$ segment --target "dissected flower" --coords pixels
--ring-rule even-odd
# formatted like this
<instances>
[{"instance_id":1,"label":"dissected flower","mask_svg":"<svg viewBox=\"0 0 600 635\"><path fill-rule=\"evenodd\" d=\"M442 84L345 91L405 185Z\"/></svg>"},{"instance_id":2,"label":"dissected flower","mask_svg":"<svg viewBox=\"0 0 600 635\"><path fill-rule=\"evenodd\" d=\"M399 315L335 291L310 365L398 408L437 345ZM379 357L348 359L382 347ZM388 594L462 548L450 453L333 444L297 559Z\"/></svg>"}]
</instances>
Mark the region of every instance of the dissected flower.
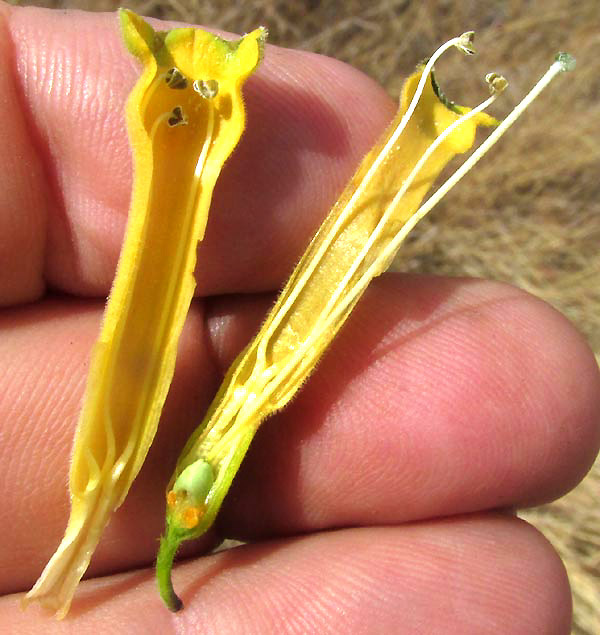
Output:
<instances>
[{"instance_id":1,"label":"dissected flower","mask_svg":"<svg viewBox=\"0 0 600 635\"><path fill-rule=\"evenodd\" d=\"M100 335L93 351L82 411L77 428L70 472L71 513L64 538L33 588L26 596L25 603L35 599L57 611L59 618L67 613L73 595L112 512L121 505L149 450L173 374L178 341L193 294L197 243L204 235L214 185L222 166L237 143L245 125L241 86L258 64L263 54L265 30L260 28L233 43L196 28L180 28L156 33L150 25L128 10L119 11L125 44L143 65L142 73L127 102L126 118L134 159L134 184L126 235Z\"/></svg>"},{"instance_id":2,"label":"dissected flower","mask_svg":"<svg viewBox=\"0 0 600 635\"><path fill-rule=\"evenodd\" d=\"M374 148L368 153L308 247L257 335L231 366L204 420L186 443L169 485L167 496L166 535L162 538L157 561L157 575L161 596L172 611L183 606L173 589L170 576L173 559L180 542L200 536L211 526L256 431L265 418L284 407L303 384L373 278L385 271L408 232L459 179L473 166L555 74L570 68L573 59L562 54L537 86L509 116L430 199L420 204L441 171L456 154L467 152L473 146L477 127L499 124L483 112L506 87L506 80L493 72L486 77L492 95L473 110L452 104L440 91L433 75L433 65L444 51L454 46L471 55L473 33L467 33L446 43L405 82L397 116Z\"/></svg>"}]
</instances>

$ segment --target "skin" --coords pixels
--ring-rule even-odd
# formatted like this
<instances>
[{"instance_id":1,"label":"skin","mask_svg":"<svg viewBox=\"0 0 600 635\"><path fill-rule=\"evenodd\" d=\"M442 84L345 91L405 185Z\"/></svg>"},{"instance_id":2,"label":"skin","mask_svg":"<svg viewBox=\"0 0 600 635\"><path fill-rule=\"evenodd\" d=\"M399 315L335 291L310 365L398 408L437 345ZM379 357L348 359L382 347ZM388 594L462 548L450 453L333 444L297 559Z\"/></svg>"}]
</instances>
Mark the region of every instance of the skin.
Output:
<instances>
[{"instance_id":1,"label":"skin","mask_svg":"<svg viewBox=\"0 0 600 635\"><path fill-rule=\"evenodd\" d=\"M0 480L2 541L0 555L0 622L8 631L21 633L174 632L531 633L568 634L571 598L563 565L546 540L508 510L549 501L570 490L587 472L600 446L600 377L591 352L575 329L551 307L519 290L496 282L389 274L376 280L299 396L260 430L218 520L217 533L260 542L199 559L208 543L189 544L174 579L187 608L178 615L166 612L156 592L152 566L164 513L164 488L184 439L193 430L228 364L257 328L273 296L359 160L393 114L394 104L372 81L342 63L310 54L269 48L263 67L247 84L248 129L219 181L200 259L197 294L184 331L176 373L155 444L127 500L107 529L66 621L58 624L36 606L22 614L15 595L31 587L62 535L68 512L66 482L69 457L90 347L96 337L122 239L132 177L122 107L136 76L135 63L120 44L115 16L0 7L0 139L0 332Z\"/></svg>"}]
</instances>

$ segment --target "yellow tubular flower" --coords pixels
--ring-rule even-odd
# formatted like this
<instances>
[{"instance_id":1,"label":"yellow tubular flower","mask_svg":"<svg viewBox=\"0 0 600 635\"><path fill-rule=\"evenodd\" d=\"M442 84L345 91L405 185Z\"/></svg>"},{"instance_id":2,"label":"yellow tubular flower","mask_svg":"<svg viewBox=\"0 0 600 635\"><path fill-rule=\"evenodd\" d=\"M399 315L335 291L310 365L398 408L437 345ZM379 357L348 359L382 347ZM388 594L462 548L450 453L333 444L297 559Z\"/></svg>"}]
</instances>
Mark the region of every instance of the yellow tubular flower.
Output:
<instances>
[{"instance_id":1,"label":"yellow tubular flower","mask_svg":"<svg viewBox=\"0 0 600 635\"><path fill-rule=\"evenodd\" d=\"M492 95L474 110L452 104L441 93L432 74L434 61L452 45L471 55L472 33L467 33L440 48L426 65L420 67L405 83L398 114L382 138L367 155L307 249L257 335L231 366L204 420L188 441L179 459L168 488L166 528L157 559L157 577L161 596L171 610L179 610L182 605L171 584L170 573L173 559L180 543L201 535L211 526L256 430L266 417L285 406L307 378L372 279L386 269L407 233L441 196L437 193L420 208L421 201L441 171L456 154L468 151L473 145L477 127L499 124L482 112L506 86L506 80L493 73L486 76ZM565 56L554 64L534 90L497 130L501 134L552 77L572 66L572 58ZM492 134L466 162L470 168L499 136ZM444 193L466 172L459 169L438 192Z\"/></svg>"},{"instance_id":2,"label":"yellow tubular flower","mask_svg":"<svg viewBox=\"0 0 600 635\"><path fill-rule=\"evenodd\" d=\"M99 338L94 348L82 411L76 434L70 473L71 512L64 538L32 590L26 595L26 603L35 598L56 611L59 618L67 613L73 595L112 512L121 505L149 450L173 374L177 345L193 294L197 242L203 238L213 189L222 166L238 142L246 123L241 92L242 84L258 65L264 49L265 29L259 29L232 43L196 28L182 28L158 32L131 11L121 10L119 14L123 37L130 52L143 64L143 71L128 100L126 118L134 159L135 177L126 236Z\"/></svg>"}]
</instances>

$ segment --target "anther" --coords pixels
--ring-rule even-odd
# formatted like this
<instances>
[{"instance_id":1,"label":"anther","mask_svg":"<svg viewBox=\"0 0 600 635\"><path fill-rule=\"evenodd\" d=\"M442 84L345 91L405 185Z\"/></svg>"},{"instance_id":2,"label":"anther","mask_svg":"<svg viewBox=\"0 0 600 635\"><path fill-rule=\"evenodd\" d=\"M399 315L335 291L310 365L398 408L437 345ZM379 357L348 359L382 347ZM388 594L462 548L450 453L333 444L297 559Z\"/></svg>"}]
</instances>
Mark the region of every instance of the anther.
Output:
<instances>
[{"instance_id":1,"label":"anther","mask_svg":"<svg viewBox=\"0 0 600 635\"><path fill-rule=\"evenodd\" d=\"M506 88L508 86L508 82L503 76L493 72L489 73L485 76L485 81L488 83L491 94L499 94L503 92Z\"/></svg>"},{"instance_id":2,"label":"anther","mask_svg":"<svg viewBox=\"0 0 600 635\"><path fill-rule=\"evenodd\" d=\"M192 529L198 525L200 518L200 509L196 507L189 507L184 511L182 516L183 524L186 529Z\"/></svg>"},{"instance_id":3,"label":"anther","mask_svg":"<svg viewBox=\"0 0 600 635\"><path fill-rule=\"evenodd\" d=\"M558 62L560 64L562 72L566 72L573 71L576 66L576 61L574 57L568 53L564 52L559 52L555 58L555 62Z\"/></svg>"},{"instance_id":4,"label":"anther","mask_svg":"<svg viewBox=\"0 0 600 635\"><path fill-rule=\"evenodd\" d=\"M469 31L464 33L457 39L456 46L464 53L468 55L474 55L476 52L473 46L475 31Z\"/></svg>"},{"instance_id":5,"label":"anther","mask_svg":"<svg viewBox=\"0 0 600 635\"><path fill-rule=\"evenodd\" d=\"M167 121L167 122L170 127L174 127L180 125L187 125L188 121L183 112L181 106L176 106L172 111Z\"/></svg>"},{"instance_id":6,"label":"anther","mask_svg":"<svg viewBox=\"0 0 600 635\"><path fill-rule=\"evenodd\" d=\"M213 79L207 80L195 80L192 85L194 90L201 95L204 99L212 99L217 95L219 90L219 86L218 81Z\"/></svg>"},{"instance_id":7,"label":"anther","mask_svg":"<svg viewBox=\"0 0 600 635\"><path fill-rule=\"evenodd\" d=\"M168 70L165 76L165 80L169 88L176 89L185 89L187 86L187 79L180 70L174 67Z\"/></svg>"},{"instance_id":8,"label":"anther","mask_svg":"<svg viewBox=\"0 0 600 635\"><path fill-rule=\"evenodd\" d=\"M169 508L173 508L175 505L177 501L177 495L175 491L171 490L167 493L167 504Z\"/></svg>"}]
</instances>

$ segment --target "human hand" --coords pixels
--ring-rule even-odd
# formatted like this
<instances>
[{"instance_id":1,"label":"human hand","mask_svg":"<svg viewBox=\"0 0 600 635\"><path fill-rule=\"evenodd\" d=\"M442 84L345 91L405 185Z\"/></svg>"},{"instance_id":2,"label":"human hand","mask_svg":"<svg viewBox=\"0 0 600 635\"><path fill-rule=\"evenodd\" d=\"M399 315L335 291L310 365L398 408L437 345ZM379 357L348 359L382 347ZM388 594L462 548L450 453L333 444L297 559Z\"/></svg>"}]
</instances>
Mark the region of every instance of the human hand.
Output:
<instances>
[{"instance_id":1,"label":"human hand","mask_svg":"<svg viewBox=\"0 0 600 635\"><path fill-rule=\"evenodd\" d=\"M164 517L164 489L182 445L199 420L229 363L257 328L271 300L354 168L396 108L371 81L345 65L313 55L270 48L260 71L247 84L248 129L217 186L207 234L199 255L198 290L181 344L177 372L153 448L123 507L114 516L87 575L108 577L83 582L66 622L58 624L36 607L21 613L14 595L0 601L1 622L10 632L69 631L163 632L169 628L193 632L461 632L568 633L570 602L564 569L540 534L504 510L549 500L568 490L584 475L598 448L599 377L595 362L579 336L559 314L523 292L497 283L392 274L377 279L297 400L261 428L218 519L218 534L260 542L179 565L174 578L187 608L179 615L168 614L157 595L151 567ZM121 45L115 16L2 8L0 93L3 97L1 165L0 256L1 399L3 427L0 461L3 501L2 592L27 591L60 540L68 513L66 474L90 348L96 336L123 235L131 178L122 106L136 76L136 65ZM207 547L200 543L188 547L188 557Z\"/></svg>"}]
</instances>

